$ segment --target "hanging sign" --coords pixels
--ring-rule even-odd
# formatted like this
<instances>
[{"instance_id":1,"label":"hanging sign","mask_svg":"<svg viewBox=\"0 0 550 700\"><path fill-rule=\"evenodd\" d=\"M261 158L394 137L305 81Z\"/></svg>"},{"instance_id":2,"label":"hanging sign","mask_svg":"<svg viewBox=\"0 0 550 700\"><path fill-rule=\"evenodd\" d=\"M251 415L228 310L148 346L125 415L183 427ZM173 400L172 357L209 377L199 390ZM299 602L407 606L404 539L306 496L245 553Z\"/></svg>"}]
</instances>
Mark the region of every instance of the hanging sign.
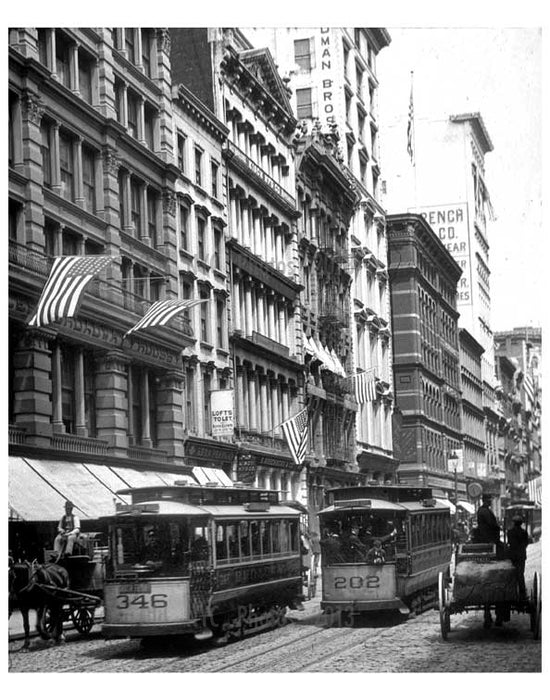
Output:
<instances>
[{"instance_id":1,"label":"hanging sign","mask_svg":"<svg viewBox=\"0 0 550 700\"><path fill-rule=\"evenodd\" d=\"M215 390L211 392L211 404L212 434L213 437L227 436L232 436L234 432L234 409L233 390Z\"/></svg>"}]
</instances>

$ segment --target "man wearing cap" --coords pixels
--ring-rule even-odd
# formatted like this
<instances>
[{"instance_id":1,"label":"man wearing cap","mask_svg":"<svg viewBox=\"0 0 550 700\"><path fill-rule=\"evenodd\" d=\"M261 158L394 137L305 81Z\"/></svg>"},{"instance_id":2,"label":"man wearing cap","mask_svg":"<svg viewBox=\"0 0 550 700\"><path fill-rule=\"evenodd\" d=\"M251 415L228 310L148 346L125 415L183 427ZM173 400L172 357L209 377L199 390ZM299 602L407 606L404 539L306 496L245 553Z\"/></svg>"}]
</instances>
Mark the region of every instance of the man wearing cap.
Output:
<instances>
[{"instance_id":1,"label":"man wearing cap","mask_svg":"<svg viewBox=\"0 0 550 700\"><path fill-rule=\"evenodd\" d=\"M485 542L500 545L500 528L495 515L491 508L491 495L485 493L482 497L482 504L477 512L477 530L478 528L477 538L479 542Z\"/></svg>"},{"instance_id":2,"label":"man wearing cap","mask_svg":"<svg viewBox=\"0 0 550 700\"><path fill-rule=\"evenodd\" d=\"M74 504L70 501L65 501L65 513L61 518L58 525L58 534L55 539L54 544L54 549L60 557L63 553L67 556L72 555L74 544L80 532L80 523L79 516L73 513Z\"/></svg>"},{"instance_id":3,"label":"man wearing cap","mask_svg":"<svg viewBox=\"0 0 550 700\"><path fill-rule=\"evenodd\" d=\"M528 544L528 533L522 528L523 520L522 515L516 515L512 518L514 525L507 532L508 554L516 570L517 574L518 583L520 598L526 598L526 590L524 574L526 558L526 552Z\"/></svg>"}]
</instances>

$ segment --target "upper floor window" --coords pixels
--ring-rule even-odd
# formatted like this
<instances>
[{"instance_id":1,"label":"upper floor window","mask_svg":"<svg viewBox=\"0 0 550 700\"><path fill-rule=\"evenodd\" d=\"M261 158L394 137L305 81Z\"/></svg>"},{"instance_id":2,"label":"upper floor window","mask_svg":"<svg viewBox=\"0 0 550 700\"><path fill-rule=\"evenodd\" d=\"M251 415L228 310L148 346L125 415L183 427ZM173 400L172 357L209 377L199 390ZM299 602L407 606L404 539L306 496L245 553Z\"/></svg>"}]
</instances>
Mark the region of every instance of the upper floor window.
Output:
<instances>
[{"instance_id":1,"label":"upper floor window","mask_svg":"<svg viewBox=\"0 0 550 700\"><path fill-rule=\"evenodd\" d=\"M189 210L187 206L181 204L179 207L179 223L180 241L180 245L183 250L188 250L189 248L188 232L189 218Z\"/></svg>"},{"instance_id":2,"label":"upper floor window","mask_svg":"<svg viewBox=\"0 0 550 700\"><path fill-rule=\"evenodd\" d=\"M312 90L311 88L296 89L296 97L297 111L296 115L298 119L303 119L313 117Z\"/></svg>"},{"instance_id":3,"label":"upper floor window","mask_svg":"<svg viewBox=\"0 0 550 700\"><path fill-rule=\"evenodd\" d=\"M89 212L95 212L95 157L93 152L90 148L83 147L82 152L82 164L83 186L83 191L85 207Z\"/></svg>"},{"instance_id":4,"label":"upper floor window","mask_svg":"<svg viewBox=\"0 0 550 700\"><path fill-rule=\"evenodd\" d=\"M60 132L59 141L59 153L61 184L61 195L67 199L74 200L74 171L73 148L73 143L69 136Z\"/></svg>"},{"instance_id":5,"label":"upper floor window","mask_svg":"<svg viewBox=\"0 0 550 700\"><path fill-rule=\"evenodd\" d=\"M144 139L149 149L154 150L155 119L156 119L155 110L150 106L146 104L144 114Z\"/></svg>"},{"instance_id":6,"label":"upper floor window","mask_svg":"<svg viewBox=\"0 0 550 700\"><path fill-rule=\"evenodd\" d=\"M195 181L197 185L202 186L202 158L203 152L199 148L195 148Z\"/></svg>"},{"instance_id":7,"label":"upper floor window","mask_svg":"<svg viewBox=\"0 0 550 700\"><path fill-rule=\"evenodd\" d=\"M48 53L49 53L48 42L49 33L53 30L39 28L37 31L38 49L39 57L39 61L45 66L49 67L50 63Z\"/></svg>"},{"instance_id":8,"label":"upper floor window","mask_svg":"<svg viewBox=\"0 0 550 700\"><path fill-rule=\"evenodd\" d=\"M181 133L177 133L177 164L180 171L184 173L186 169L186 159L185 155L186 145L186 137Z\"/></svg>"},{"instance_id":9,"label":"upper floor window","mask_svg":"<svg viewBox=\"0 0 550 700\"><path fill-rule=\"evenodd\" d=\"M133 28L125 28L125 48L128 60L132 62L132 63L136 63L135 29Z\"/></svg>"},{"instance_id":10,"label":"upper floor window","mask_svg":"<svg viewBox=\"0 0 550 700\"><path fill-rule=\"evenodd\" d=\"M218 298L216 302L216 342L218 348L223 348L225 344L224 339L224 326L225 306L224 299Z\"/></svg>"},{"instance_id":11,"label":"upper floor window","mask_svg":"<svg viewBox=\"0 0 550 700\"><path fill-rule=\"evenodd\" d=\"M205 239L206 233L206 221L201 217L197 217L197 253L200 260L206 260L206 243Z\"/></svg>"},{"instance_id":12,"label":"upper floor window","mask_svg":"<svg viewBox=\"0 0 550 700\"><path fill-rule=\"evenodd\" d=\"M295 40L294 43L294 54L295 62L301 70L310 71L312 67L312 42L310 38Z\"/></svg>"},{"instance_id":13,"label":"upper floor window","mask_svg":"<svg viewBox=\"0 0 550 700\"><path fill-rule=\"evenodd\" d=\"M214 231L214 267L219 270L223 269L222 268L222 258L223 236L223 231L215 226Z\"/></svg>"},{"instance_id":14,"label":"upper floor window","mask_svg":"<svg viewBox=\"0 0 550 700\"><path fill-rule=\"evenodd\" d=\"M218 179L219 167L216 162L212 161L211 166L211 176L212 196L217 199L219 195L218 190Z\"/></svg>"},{"instance_id":15,"label":"upper floor window","mask_svg":"<svg viewBox=\"0 0 550 700\"><path fill-rule=\"evenodd\" d=\"M147 203L148 225L148 235L152 245L156 245L157 241L157 209L158 195L154 190L148 189L147 194Z\"/></svg>"},{"instance_id":16,"label":"upper floor window","mask_svg":"<svg viewBox=\"0 0 550 700\"><path fill-rule=\"evenodd\" d=\"M131 222L134 228L135 235L139 235L141 231L141 206L140 185L136 180L132 179L130 188L131 198Z\"/></svg>"},{"instance_id":17,"label":"upper floor window","mask_svg":"<svg viewBox=\"0 0 550 700\"><path fill-rule=\"evenodd\" d=\"M79 92L81 97L88 103L91 104L93 100L92 86L93 66L92 60L85 54L79 50L78 57Z\"/></svg>"},{"instance_id":18,"label":"upper floor window","mask_svg":"<svg viewBox=\"0 0 550 700\"><path fill-rule=\"evenodd\" d=\"M142 42L142 55L141 60L145 75L151 77L151 55L152 45L151 34L150 30L142 30L141 38Z\"/></svg>"},{"instance_id":19,"label":"upper floor window","mask_svg":"<svg viewBox=\"0 0 550 700\"><path fill-rule=\"evenodd\" d=\"M138 98L135 94L128 90L127 97L127 104L128 126L128 132L132 137L137 138L138 136L138 115L139 109Z\"/></svg>"},{"instance_id":20,"label":"upper floor window","mask_svg":"<svg viewBox=\"0 0 550 700\"><path fill-rule=\"evenodd\" d=\"M209 303L199 303L200 313L200 340L204 342L209 342L209 319L208 315L209 309ZM209 300L210 296L208 289L202 288L200 291L200 299L204 299Z\"/></svg>"},{"instance_id":21,"label":"upper floor window","mask_svg":"<svg viewBox=\"0 0 550 700\"><path fill-rule=\"evenodd\" d=\"M59 81L64 85L69 88L71 87L70 60L70 46L67 40L56 31L56 57L55 68Z\"/></svg>"}]
</instances>

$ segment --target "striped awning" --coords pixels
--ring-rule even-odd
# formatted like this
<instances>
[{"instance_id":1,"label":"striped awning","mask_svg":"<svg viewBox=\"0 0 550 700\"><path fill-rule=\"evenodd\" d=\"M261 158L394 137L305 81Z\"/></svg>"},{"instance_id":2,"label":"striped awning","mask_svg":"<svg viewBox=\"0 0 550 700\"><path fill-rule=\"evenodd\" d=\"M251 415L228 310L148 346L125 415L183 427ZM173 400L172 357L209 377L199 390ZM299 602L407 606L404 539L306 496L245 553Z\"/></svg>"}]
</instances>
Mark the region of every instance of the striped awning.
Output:
<instances>
[{"instance_id":1,"label":"striped awning","mask_svg":"<svg viewBox=\"0 0 550 700\"><path fill-rule=\"evenodd\" d=\"M222 469L198 466L192 468L193 475L196 481L201 485L205 485L208 483L215 483L221 486L232 486L233 482Z\"/></svg>"}]
</instances>

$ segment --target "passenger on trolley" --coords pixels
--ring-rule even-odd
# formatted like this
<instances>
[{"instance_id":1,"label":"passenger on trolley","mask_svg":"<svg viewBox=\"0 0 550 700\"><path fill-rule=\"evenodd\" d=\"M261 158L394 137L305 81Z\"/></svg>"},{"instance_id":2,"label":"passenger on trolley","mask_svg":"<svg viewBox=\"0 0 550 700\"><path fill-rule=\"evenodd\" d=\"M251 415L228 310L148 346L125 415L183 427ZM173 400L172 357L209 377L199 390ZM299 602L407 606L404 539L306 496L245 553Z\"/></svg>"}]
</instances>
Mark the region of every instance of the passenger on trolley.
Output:
<instances>
[{"instance_id":1,"label":"passenger on trolley","mask_svg":"<svg viewBox=\"0 0 550 700\"><path fill-rule=\"evenodd\" d=\"M380 565L384 564L386 556L383 548L380 539L375 539L373 545L368 551L366 555L366 563L373 565Z\"/></svg>"}]
</instances>

